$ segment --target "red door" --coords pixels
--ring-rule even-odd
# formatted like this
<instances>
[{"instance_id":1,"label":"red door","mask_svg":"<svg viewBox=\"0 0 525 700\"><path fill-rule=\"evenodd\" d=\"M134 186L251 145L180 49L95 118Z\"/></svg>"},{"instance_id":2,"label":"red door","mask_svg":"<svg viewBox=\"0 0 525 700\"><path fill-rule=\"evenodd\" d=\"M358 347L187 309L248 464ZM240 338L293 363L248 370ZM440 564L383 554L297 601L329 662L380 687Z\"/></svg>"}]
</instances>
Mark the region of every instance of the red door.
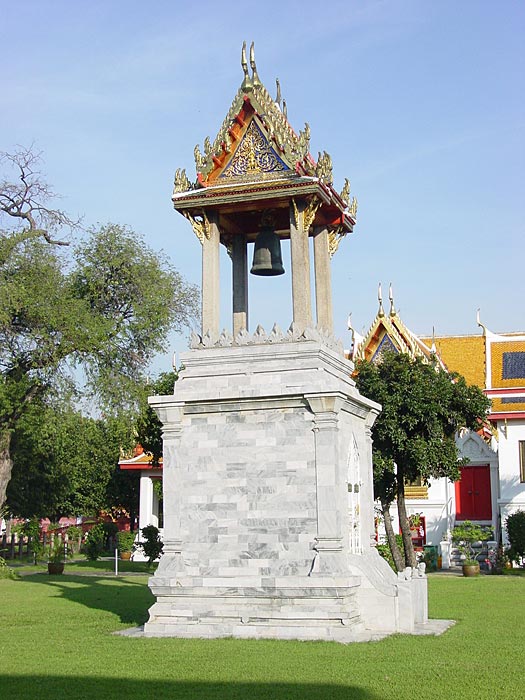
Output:
<instances>
[{"instance_id":1,"label":"red door","mask_svg":"<svg viewBox=\"0 0 525 700\"><path fill-rule=\"evenodd\" d=\"M456 505L456 520L492 520L492 509L490 475L490 466L474 466L461 468L461 480L455 483Z\"/></svg>"}]
</instances>

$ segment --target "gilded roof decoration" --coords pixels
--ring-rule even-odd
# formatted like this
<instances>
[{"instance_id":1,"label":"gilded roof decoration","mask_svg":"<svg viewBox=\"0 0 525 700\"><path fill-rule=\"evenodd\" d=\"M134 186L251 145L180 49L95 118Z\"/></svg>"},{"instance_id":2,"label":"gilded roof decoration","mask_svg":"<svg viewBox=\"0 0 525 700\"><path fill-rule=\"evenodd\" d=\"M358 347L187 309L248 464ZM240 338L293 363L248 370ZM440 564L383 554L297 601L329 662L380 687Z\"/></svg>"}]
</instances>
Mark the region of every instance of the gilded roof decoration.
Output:
<instances>
[{"instance_id":1,"label":"gilded roof decoration","mask_svg":"<svg viewBox=\"0 0 525 700\"><path fill-rule=\"evenodd\" d=\"M336 227L329 227L328 234L328 241L330 259L337 252L339 245L341 241L346 235L347 231L341 225Z\"/></svg>"},{"instance_id":2,"label":"gilded roof decoration","mask_svg":"<svg viewBox=\"0 0 525 700\"><path fill-rule=\"evenodd\" d=\"M384 313L382 298L381 285L379 285L378 294L379 307L378 312L366 336L358 343L354 342L352 357L354 361L361 360L376 361L387 348L394 349L398 352L405 353L414 358L419 358L429 361L434 358L442 368L447 369L441 358L436 352L405 326L395 308L392 287L389 288L390 311L388 315Z\"/></svg>"},{"instance_id":3,"label":"gilded roof decoration","mask_svg":"<svg viewBox=\"0 0 525 700\"><path fill-rule=\"evenodd\" d=\"M257 234L257 212L269 204L278 211L278 226L281 238L289 228L288 205L293 198L302 203L302 220L307 231L321 226L328 231L330 256L334 254L342 238L354 228L357 211L357 199L350 197L350 183L346 181L340 194L334 187L332 159L327 152L320 152L316 161L310 153L310 126L306 123L301 131L295 132L288 120L280 83L276 81L277 95L273 100L259 77L252 43L248 57L244 42L241 57L243 80L215 138L206 137L203 144L197 144L194 149L196 180L192 183L183 169L176 170L172 200L176 209L190 219L194 230L202 242L206 236L206 223L200 214L204 211L213 211L220 229L220 242L226 245L228 236L241 231L250 243ZM238 204L243 206L232 216L232 208Z\"/></svg>"},{"instance_id":4,"label":"gilded roof decoration","mask_svg":"<svg viewBox=\"0 0 525 700\"><path fill-rule=\"evenodd\" d=\"M204 242L204 239L210 239L211 232L210 229L210 222L204 209L200 215L195 215L187 211L183 212L183 214L190 222L195 233L201 244Z\"/></svg>"},{"instance_id":5,"label":"gilded roof decoration","mask_svg":"<svg viewBox=\"0 0 525 700\"><path fill-rule=\"evenodd\" d=\"M239 177L261 173L273 173L291 170L278 155L263 135L255 120L253 118L228 164L219 177L224 178Z\"/></svg>"},{"instance_id":6,"label":"gilded roof decoration","mask_svg":"<svg viewBox=\"0 0 525 700\"><path fill-rule=\"evenodd\" d=\"M229 177L223 173L232 173L239 165L229 167L239 146L238 141L244 136L244 132L255 114L258 118L261 138L267 141L266 151L274 154L275 163L281 162L286 167L259 170L254 172L266 173L271 172L276 174L289 171L298 176L316 177L330 186L333 180L332 169L332 159L327 152L320 153L316 162L310 153L310 128L308 124L297 134L288 121L280 84L277 79L277 95L274 101L261 81L257 72L253 42L250 49L248 64L245 41L242 49L241 61L243 80L234 98L226 116L214 140L206 137L203 147L196 145L194 151L197 180L194 187L205 187L215 184L216 177ZM259 138L256 154L261 153L262 145ZM349 200L341 199L346 208L351 206ZM182 183L178 183L176 192L181 192ZM219 169L220 175L215 174Z\"/></svg>"}]
</instances>

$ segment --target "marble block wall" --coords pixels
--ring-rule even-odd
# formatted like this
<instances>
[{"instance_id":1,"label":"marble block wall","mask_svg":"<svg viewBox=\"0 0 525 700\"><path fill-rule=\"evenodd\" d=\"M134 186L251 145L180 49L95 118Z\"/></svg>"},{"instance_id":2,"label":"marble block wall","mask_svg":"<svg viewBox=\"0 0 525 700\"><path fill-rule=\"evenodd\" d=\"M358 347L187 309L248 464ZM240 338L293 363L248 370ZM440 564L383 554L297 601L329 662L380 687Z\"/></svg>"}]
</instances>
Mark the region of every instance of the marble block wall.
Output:
<instances>
[{"instance_id":1,"label":"marble block wall","mask_svg":"<svg viewBox=\"0 0 525 700\"><path fill-rule=\"evenodd\" d=\"M365 569L374 569L373 532L373 503L370 429L380 407L359 395L351 378L352 366L334 351L314 341L299 343L190 350L182 358L184 369L172 395L149 399L164 425L164 553L150 586L157 599L144 632L149 636L219 637L223 636L355 640L371 627L367 606L374 607L374 620L378 614L378 595L385 607L383 627L396 632L399 582L382 569L378 586Z\"/></svg>"}]
</instances>

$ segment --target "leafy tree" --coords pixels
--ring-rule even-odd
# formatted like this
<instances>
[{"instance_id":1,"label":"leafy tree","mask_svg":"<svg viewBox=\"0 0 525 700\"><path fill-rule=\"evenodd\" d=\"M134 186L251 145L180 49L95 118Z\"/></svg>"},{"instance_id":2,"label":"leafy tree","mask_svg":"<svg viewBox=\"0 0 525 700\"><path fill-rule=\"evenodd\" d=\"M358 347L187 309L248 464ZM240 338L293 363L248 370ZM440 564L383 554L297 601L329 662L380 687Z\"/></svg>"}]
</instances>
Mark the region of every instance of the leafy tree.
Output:
<instances>
[{"instance_id":1,"label":"leafy tree","mask_svg":"<svg viewBox=\"0 0 525 700\"><path fill-rule=\"evenodd\" d=\"M361 393L382 404L382 410L373 427L374 491L381 502L386 524L391 522L389 506L396 498L405 554L405 564L413 567L416 563L405 501L405 485L420 479L426 484L432 478L444 477L454 481L460 478L460 467L468 463L468 458L460 459L454 437L460 428L479 429L489 407L489 401L478 387L467 385L463 377L443 370L435 363L426 363L419 359L411 359L408 355L388 352L379 363L361 362L356 365L357 385ZM391 529L387 529L387 536L398 570L402 560Z\"/></svg>"},{"instance_id":2,"label":"leafy tree","mask_svg":"<svg viewBox=\"0 0 525 700\"><path fill-rule=\"evenodd\" d=\"M161 422L154 411L149 405L147 400L148 396L159 395L169 395L174 393L174 384L178 378L177 372L168 372L166 373L161 373L157 379L151 384L146 385L140 406L140 410L137 422L137 439L143 448L145 452L152 454L154 464L158 464L159 460L162 455L163 444L162 441L162 426Z\"/></svg>"},{"instance_id":3,"label":"leafy tree","mask_svg":"<svg viewBox=\"0 0 525 700\"><path fill-rule=\"evenodd\" d=\"M123 226L109 224L93 231L70 252L66 241L58 239L55 234L64 227L74 230L75 224L64 213L48 205L53 193L36 168L39 159L29 151L20 151L13 155L1 154L0 164L13 166L18 174L17 181L5 179L0 183L0 218L13 224L10 229L0 231L0 508L4 502L12 468L11 445L13 433L32 402L54 390L59 392L72 385L81 369L92 397L109 413L132 406L138 400L137 391L143 380L143 373L155 353L162 350L166 334L172 329L179 330L190 323L197 313L198 290L185 282L164 256L149 249L138 235Z\"/></svg>"},{"instance_id":4,"label":"leafy tree","mask_svg":"<svg viewBox=\"0 0 525 700\"><path fill-rule=\"evenodd\" d=\"M84 416L65 403L58 406L47 405L37 398L28 408L19 421L12 440L13 454L13 466L12 477L7 490L7 507L12 514L22 517L48 517L58 521L61 516L95 514L114 505L108 498L111 494L110 486L119 457L119 446L131 443L131 425L124 426L114 419L96 419Z\"/></svg>"}]
</instances>

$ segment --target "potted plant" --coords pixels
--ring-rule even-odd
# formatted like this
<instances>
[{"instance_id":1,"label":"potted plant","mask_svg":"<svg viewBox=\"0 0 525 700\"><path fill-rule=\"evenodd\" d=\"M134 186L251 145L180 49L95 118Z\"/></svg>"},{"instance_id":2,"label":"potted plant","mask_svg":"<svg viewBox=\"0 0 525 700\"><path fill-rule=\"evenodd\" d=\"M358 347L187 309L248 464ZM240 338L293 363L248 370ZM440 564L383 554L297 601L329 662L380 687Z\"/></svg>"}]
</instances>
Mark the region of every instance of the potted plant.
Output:
<instances>
[{"instance_id":1,"label":"potted plant","mask_svg":"<svg viewBox=\"0 0 525 700\"><path fill-rule=\"evenodd\" d=\"M48 574L63 574L66 558L73 556L70 548L68 548L66 543L60 535L55 535L49 544L44 548L44 553L47 559Z\"/></svg>"},{"instance_id":2,"label":"potted plant","mask_svg":"<svg viewBox=\"0 0 525 700\"><path fill-rule=\"evenodd\" d=\"M491 529L474 523L466 519L464 522L455 526L452 532L452 540L465 558L462 564L463 576L474 576L478 575L480 570L479 563L475 558L473 543L489 540L492 534Z\"/></svg>"},{"instance_id":3,"label":"potted plant","mask_svg":"<svg viewBox=\"0 0 525 700\"><path fill-rule=\"evenodd\" d=\"M121 559L125 560L129 560L134 549L134 545L136 536L136 533L131 531L119 531L117 534L117 548L120 554Z\"/></svg>"}]
</instances>

